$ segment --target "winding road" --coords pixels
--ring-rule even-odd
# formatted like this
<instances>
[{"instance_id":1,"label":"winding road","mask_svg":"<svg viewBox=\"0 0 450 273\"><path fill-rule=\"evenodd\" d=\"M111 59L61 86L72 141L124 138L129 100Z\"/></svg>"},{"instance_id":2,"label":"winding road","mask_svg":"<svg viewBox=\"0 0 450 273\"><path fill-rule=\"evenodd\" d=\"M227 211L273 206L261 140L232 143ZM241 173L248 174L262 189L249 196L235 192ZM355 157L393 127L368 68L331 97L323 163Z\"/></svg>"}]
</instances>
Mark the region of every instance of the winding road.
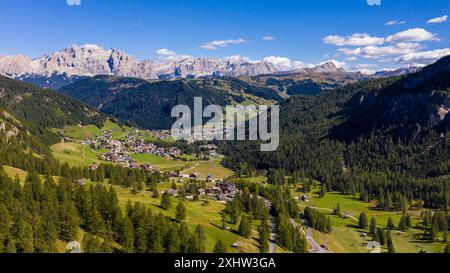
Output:
<instances>
[{"instance_id":1,"label":"winding road","mask_svg":"<svg viewBox=\"0 0 450 273\"><path fill-rule=\"evenodd\" d=\"M308 243L312 248L312 250L309 250L309 253L330 253L332 252L328 250L321 247L319 243L313 238L311 228L307 226L306 229L306 233L304 228L298 223L293 219L291 219L291 224L295 226L300 228L305 236ZM277 237L276 232L276 221L273 215L269 215L270 226L271 230L269 241L269 253L276 253L276 241ZM272 205L270 201L266 199L264 199L266 206L270 209Z\"/></svg>"},{"instance_id":2,"label":"winding road","mask_svg":"<svg viewBox=\"0 0 450 273\"><path fill-rule=\"evenodd\" d=\"M293 219L291 219L291 224L295 226L300 228L305 236L308 243L312 248L312 250L309 250L309 253L330 253L332 252L328 250L321 247L319 243L313 238L312 233L312 229L308 226L306 226L306 231L305 233L305 229Z\"/></svg>"},{"instance_id":3,"label":"winding road","mask_svg":"<svg viewBox=\"0 0 450 273\"><path fill-rule=\"evenodd\" d=\"M332 252L328 250L321 247L319 243L313 238L311 229L312 228L308 227L306 229L306 238L308 242L312 247L312 250L308 251L311 253L330 253Z\"/></svg>"},{"instance_id":4,"label":"winding road","mask_svg":"<svg viewBox=\"0 0 450 273\"><path fill-rule=\"evenodd\" d=\"M269 253L276 253L276 237L277 239L276 230L276 223L275 219L271 214L269 217L271 231L269 241Z\"/></svg>"}]
</instances>

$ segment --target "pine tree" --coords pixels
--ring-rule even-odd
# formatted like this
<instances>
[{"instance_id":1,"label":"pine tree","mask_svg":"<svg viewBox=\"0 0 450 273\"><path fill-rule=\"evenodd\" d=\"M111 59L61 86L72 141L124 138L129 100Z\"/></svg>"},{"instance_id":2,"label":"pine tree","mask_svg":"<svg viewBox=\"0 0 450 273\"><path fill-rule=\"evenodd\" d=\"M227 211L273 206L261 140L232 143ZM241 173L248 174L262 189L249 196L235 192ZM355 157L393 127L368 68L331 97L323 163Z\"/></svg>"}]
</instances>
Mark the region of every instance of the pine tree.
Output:
<instances>
[{"instance_id":1,"label":"pine tree","mask_svg":"<svg viewBox=\"0 0 450 273\"><path fill-rule=\"evenodd\" d=\"M171 207L171 203L170 196L168 192L165 192L162 197L161 201L161 205L160 205L163 210L169 210Z\"/></svg>"},{"instance_id":2,"label":"pine tree","mask_svg":"<svg viewBox=\"0 0 450 273\"><path fill-rule=\"evenodd\" d=\"M1 254L6 247L4 244L9 237L10 233L11 220L10 216L6 207L3 203L0 203L0 252Z\"/></svg>"},{"instance_id":3,"label":"pine tree","mask_svg":"<svg viewBox=\"0 0 450 273\"><path fill-rule=\"evenodd\" d=\"M221 241L223 240L218 240L215 245L214 248L214 253L227 253L227 250L223 242Z\"/></svg>"},{"instance_id":4,"label":"pine tree","mask_svg":"<svg viewBox=\"0 0 450 273\"><path fill-rule=\"evenodd\" d=\"M158 199L160 194L159 193L157 186L155 185L152 190L152 198Z\"/></svg>"},{"instance_id":5,"label":"pine tree","mask_svg":"<svg viewBox=\"0 0 450 273\"><path fill-rule=\"evenodd\" d=\"M17 233L16 237L17 239L16 244L17 252L22 253L33 253L34 251L34 245L33 230L31 225L22 219L20 219L17 224Z\"/></svg>"},{"instance_id":6,"label":"pine tree","mask_svg":"<svg viewBox=\"0 0 450 273\"><path fill-rule=\"evenodd\" d=\"M327 188L327 184L323 183L321 189L319 197L322 198L324 198L326 195L328 191Z\"/></svg>"},{"instance_id":7,"label":"pine tree","mask_svg":"<svg viewBox=\"0 0 450 273\"><path fill-rule=\"evenodd\" d=\"M401 230L406 230L408 229L407 222L407 217L406 213L403 213L401 218L399 222L398 228Z\"/></svg>"},{"instance_id":8,"label":"pine tree","mask_svg":"<svg viewBox=\"0 0 450 273\"><path fill-rule=\"evenodd\" d=\"M261 253L265 253L269 252L269 241L270 233L268 224L266 219L263 219L261 224L259 228L259 237L260 251Z\"/></svg>"},{"instance_id":9,"label":"pine tree","mask_svg":"<svg viewBox=\"0 0 450 273\"><path fill-rule=\"evenodd\" d=\"M195 232L197 239L198 243L198 247L199 253L205 253L206 249L205 245L206 239L204 230L202 226L201 225L197 225L196 230L195 228Z\"/></svg>"},{"instance_id":10,"label":"pine tree","mask_svg":"<svg viewBox=\"0 0 450 273\"><path fill-rule=\"evenodd\" d=\"M9 237L6 241L5 249L4 252L7 253L11 253L9 254L15 253L17 252L16 243L14 239L13 239L11 235L10 238Z\"/></svg>"},{"instance_id":11,"label":"pine tree","mask_svg":"<svg viewBox=\"0 0 450 273\"><path fill-rule=\"evenodd\" d=\"M389 230L393 230L395 227L395 225L392 218L390 217L389 217L387 225L387 229Z\"/></svg>"},{"instance_id":12,"label":"pine tree","mask_svg":"<svg viewBox=\"0 0 450 273\"><path fill-rule=\"evenodd\" d=\"M77 233L79 226L79 220L76 209L72 201L66 197L60 202L59 217L60 222L59 223L59 234L61 239L67 242L71 241L76 240Z\"/></svg>"},{"instance_id":13,"label":"pine tree","mask_svg":"<svg viewBox=\"0 0 450 273\"><path fill-rule=\"evenodd\" d=\"M370 226L369 230L370 234L374 236L376 234L377 228L377 223L375 218L373 217L372 217L370 222Z\"/></svg>"},{"instance_id":14,"label":"pine tree","mask_svg":"<svg viewBox=\"0 0 450 273\"><path fill-rule=\"evenodd\" d=\"M432 243L436 242L437 237L438 229L437 225L433 224L431 228L430 235L429 234L430 242L432 242Z\"/></svg>"},{"instance_id":15,"label":"pine tree","mask_svg":"<svg viewBox=\"0 0 450 273\"><path fill-rule=\"evenodd\" d=\"M186 249L186 253L201 253L199 243L198 238L195 234L191 234L188 241Z\"/></svg>"},{"instance_id":16,"label":"pine tree","mask_svg":"<svg viewBox=\"0 0 450 273\"><path fill-rule=\"evenodd\" d=\"M251 226L250 222L248 218L243 218L240 223L238 230L239 235L240 235L247 238L250 236L252 229L251 231Z\"/></svg>"},{"instance_id":17,"label":"pine tree","mask_svg":"<svg viewBox=\"0 0 450 273\"><path fill-rule=\"evenodd\" d=\"M166 253L179 253L181 249L181 242L179 234L176 226L172 226L170 229L170 231L168 232L164 241L165 245Z\"/></svg>"},{"instance_id":18,"label":"pine tree","mask_svg":"<svg viewBox=\"0 0 450 273\"><path fill-rule=\"evenodd\" d=\"M386 197L385 205L384 206L386 210L391 210L393 205L393 204L390 192L388 190Z\"/></svg>"},{"instance_id":19,"label":"pine tree","mask_svg":"<svg viewBox=\"0 0 450 273\"><path fill-rule=\"evenodd\" d=\"M180 201L177 206L176 209L176 220L179 222L181 222L185 220L186 216L186 209L183 202L181 201Z\"/></svg>"},{"instance_id":20,"label":"pine tree","mask_svg":"<svg viewBox=\"0 0 450 273\"><path fill-rule=\"evenodd\" d=\"M183 221L181 224L178 232L180 240L180 253L185 253L187 252L190 236L190 234L187 226Z\"/></svg>"},{"instance_id":21,"label":"pine tree","mask_svg":"<svg viewBox=\"0 0 450 273\"><path fill-rule=\"evenodd\" d=\"M123 228L121 234L121 241L124 248L127 253L133 253L134 251L134 228L132 223L128 217L127 215L123 220Z\"/></svg>"},{"instance_id":22,"label":"pine tree","mask_svg":"<svg viewBox=\"0 0 450 273\"><path fill-rule=\"evenodd\" d=\"M102 253L103 251L102 244L99 238L87 232L87 233L84 234L82 242L82 251L85 253Z\"/></svg>"},{"instance_id":23,"label":"pine tree","mask_svg":"<svg viewBox=\"0 0 450 273\"><path fill-rule=\"evenodd\" d=\"M396 253L396 252L392 239L391 231L389 230L388 230L386 235L387 241L388 253Z\"/></svg>"},{"instance_id":24,"label":"pine tree","mask_svg":"<svg viewBox=\"0 0 450 273\"><path fill-rule=\"evenodd\" d=\"M222 228L224 228L225 229L227 225L227 215L225 211L222 211L221 214L222 224Z\"/></svg>"},{"instance_id":25,"label":"pine tree","mask_svg":"<svg viewBox=\"0 0 450 273\"><path fill-rule=\"evenodd\" d=\"M359 222L359 228L363 229L367 229L369 225L368 222L367 216L364 212L360 214L358 224Z\"/></svg>"},{"instance_id":26,"label":"pine tree","mask_svg":"<svg viewBox=\"0 0 450 273\"><path fill-rule=\"evenodd\" d=\"M338 202L334 209L334 215L339 216L339 217L342 216L341 211L340 205Z\"/></svg>"},{"instance_id":27,"label":"pine tree","mask_svg":"<svg viewBox=\"0 0 450 273\"><path fill-rule=\"evenodd\" d=\"M378 239L377 241L382 245L384 246L386 243L386 238L384 230L381 228L377 228L377 232L376 232Z\"/></svg>"},{"instance_id":28,"label":"pine tree","mask_svg":"<svg viewBox=\"0 0 450 273\"><path fill-rule=\"evenodd\" d=\"M294 239L293 252L296 253L307 253L307 244L306 239L299 228L296 228L294 232Z\"/></svg>"},{"instance_id":29,"label":"pine tree","mask_svg":"<svg viewBox=\"0 0 450 273\"><path fill-rule=\"evenodd\" d=\"M231 209L231 213L230 215L231 221L233 224L237 224L239 222L240 216L240 211L238 205L233 202Z\"/></svg>"}]
</instances>

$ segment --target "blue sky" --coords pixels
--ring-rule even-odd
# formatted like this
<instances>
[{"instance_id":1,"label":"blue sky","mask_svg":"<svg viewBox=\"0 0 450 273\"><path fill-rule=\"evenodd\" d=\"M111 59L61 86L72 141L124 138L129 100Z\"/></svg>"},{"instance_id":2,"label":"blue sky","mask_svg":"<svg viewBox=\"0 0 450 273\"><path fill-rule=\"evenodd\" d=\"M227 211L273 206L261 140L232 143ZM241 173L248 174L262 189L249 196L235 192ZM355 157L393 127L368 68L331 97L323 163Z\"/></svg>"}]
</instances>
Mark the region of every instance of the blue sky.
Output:
<instances>
[{"instance_id":1,"label":"blue sky","mask_svg":"<svg viewBox=\"0 0 450 273\"><path fill-rule=\"evenodd\" d=\"M272 55L272 61L282 64L287 60L278 57L285 57L292 61L291 66L296 61L308 64L315 64L331 59L345 63L351 69L376 69L414 64L425 64L445 54L450 54L450 23L445 15L450 15L450 0L381 0L381 6L369 6L365 0L211 0L18 0L0 0L0 55L12 55L23 54L34 57L62 49L72 44L97 44L106 48L118 48L139 59L155 59L175 55L208 56L223 58L228 56L241 55L256 61ZM80 1L80 5L69 5L68 2ZM426 22L436 17L432 24Z\"/></svg>"}]
</instances>

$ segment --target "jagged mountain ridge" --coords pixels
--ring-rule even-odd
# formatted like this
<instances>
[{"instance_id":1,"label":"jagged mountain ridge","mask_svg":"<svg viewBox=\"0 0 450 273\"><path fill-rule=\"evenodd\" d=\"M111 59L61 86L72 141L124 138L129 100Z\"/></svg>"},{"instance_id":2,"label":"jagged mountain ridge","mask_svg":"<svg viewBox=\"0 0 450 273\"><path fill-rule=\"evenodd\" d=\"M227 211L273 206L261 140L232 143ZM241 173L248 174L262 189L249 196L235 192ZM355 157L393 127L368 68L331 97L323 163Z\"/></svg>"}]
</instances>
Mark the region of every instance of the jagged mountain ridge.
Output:
<instances>
[{"instance_id":1,"label":"jagged mountain ridge","mask_svg":"<svg viewBox=\"0 0 450 273\"><path fill-rule=\"evenodd\" d=\"M81 46L73 45L65 49L34 59L24 56L6 56L0 57L0 74L16 77L19 75L36 75L49 77L54 74L65 74L69 76L86 76L109 75L140 78L143 79L161 79L195 77L210 76L228 76L232 77L243 76L251 76L276 72L277 70L271 63L263 61L253 62L243 58L228 58L223 60L219 59L202 57L196 58L191 57L179 58L158 62L154 62L149 60L139 61L122 51L115 49L106 50L101 47L93 45L87 45Z\"/></svg>"}]
</instances>

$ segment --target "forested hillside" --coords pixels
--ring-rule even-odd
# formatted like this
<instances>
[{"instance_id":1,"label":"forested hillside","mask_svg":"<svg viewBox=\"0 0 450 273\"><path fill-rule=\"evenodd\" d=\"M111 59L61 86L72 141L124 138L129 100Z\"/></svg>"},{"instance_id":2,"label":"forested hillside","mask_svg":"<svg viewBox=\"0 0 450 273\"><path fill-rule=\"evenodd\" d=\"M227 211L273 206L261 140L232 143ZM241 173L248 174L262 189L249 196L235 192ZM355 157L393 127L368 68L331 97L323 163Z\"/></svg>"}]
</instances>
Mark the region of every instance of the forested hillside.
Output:
<instances>
[{"instance_id":1,"label":"forested hillside","mask_svg":"<svg viewBox=\"0 0 450 273\"><path fill-rule=\"evenodd\" d=\"M66 125L85 124L102 124L105 119L99 112L94 109L89 107L84 104L55 92L51 90L39 88L30 84L26 84L19 81L0 76L0 106L9 110L19 117L28 121L47 128L52 128L56 127L61 128Z\"/></svg>"},{"instance_id":2,"label":"forested hillside","mask_svg":"<svg viewBox=\"0 0 450 273\"><path fill-rule=\"evenodd\" d=\"M124 78L108 76L100 76L82 80L61 89L60 92L80 100L94 107L111 116L131 122L145 128L158 129L169 129L175 120L171 118L171 109L178 104L185 104L193 108L194 97L202 97L204 105L214 104L222 106L239 103L243 103L247 101L260 103L278 101L282 99L276 92L268 88L259 88L237 79L227 78L195 79L186 79L182 80L150 82L133 78Z\"/></svg>"},{"instance_id":3,"label":"forested hillside","mask_svg":"<svg viewBox=\"0 0 450 273\"><path fill-rule=\"evenodd\" d=\"M448 206L450 182L450 135L448 131L446 112L449 108L448 82L443 75L450 75L448 68L449 57L425 69L421 72L407 77L367 81L349 85L321 95L312 97L299 96L291 98L281 105L281 147L274 153L259 153L259 144L250 142L238 143L223 143L222 148L227 157L223 164L234 169L244 162L258 169L277 170L288 176L296 173L300 176L314 178L324 183L328 189L336 190L346 194L360 192L366 200L372 196L384 203L388 194L390 200L395 199L394 203L398 204L405 200L412 202L416 200L423 201L426 206L444 208ZM423 98L418 105L402 98L412 93ZM392 119L385 119L384 113L399 115ZM419 126L419 130L414 131L401 129ZM426 85L428 79L434 84ZM418 115L425 119L417 120ZM375 103L377 111L372 107Z\"/></svg>"}]
</instances>

